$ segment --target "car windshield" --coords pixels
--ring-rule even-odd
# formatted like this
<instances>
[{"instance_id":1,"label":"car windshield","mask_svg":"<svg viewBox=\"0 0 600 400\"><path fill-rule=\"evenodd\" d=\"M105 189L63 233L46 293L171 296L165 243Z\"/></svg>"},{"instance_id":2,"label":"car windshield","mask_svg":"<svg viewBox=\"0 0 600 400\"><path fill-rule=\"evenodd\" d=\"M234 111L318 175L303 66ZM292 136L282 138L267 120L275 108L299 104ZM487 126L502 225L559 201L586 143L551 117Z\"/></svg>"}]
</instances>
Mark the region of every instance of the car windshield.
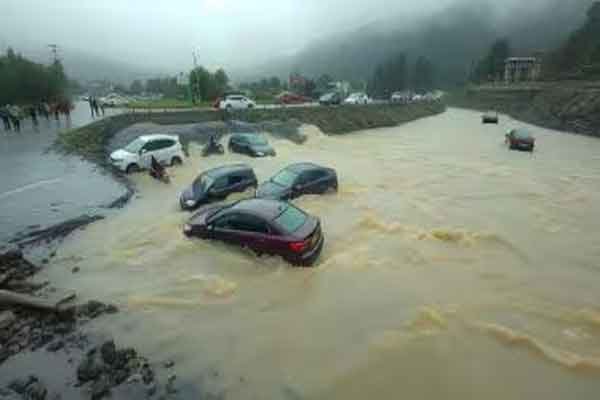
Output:
<instances>
[{"instance_id":1,"label":"car windshield","mask_svg":"<svg viewBox=\"0 0 600 400\"><path fill-rule=\"evenodd\" d=\"M289 170L285 169L281 171L276 175L276 176L272 178L272 181L277 184L286 187L291 187L298 175Z\"/></svg>"},{"instance_id":2,"label":"car windshield","mask_svg":"<svg viewBox=\"0 0 600 400\"><path fill-rule=\"evenodd\" d=\"M194 192L198 193L199 192L204 192L213 184L214 180L212 177L206 174L203 174L195 180L193 184L193 188Z\"/></svg>"},{"instance_id":3,"label":"car windshield","mask_svg":"<svg viewBox=\"0 0 600 400\"><path fill-rule=\"evenodd\" d=\"M138 138L125 147L124 150L131 153L135 153L134 154L139 152L146 142L140 138Z\"/></svg>"},{"instance_id":4,"label":"car windshield","mask_svg":"<svg viewBox=\"0 0 600 400\"><path fill-rule=\"evenodd\" d=\"M267 145L268 143L266 139L261 135L246 135L246 138L249 143L253 145Z\"/></svg>"},{"instance_id":5,"label":"car windshield","mask_svg":"<svg viewBox=\"0 0 600 400\"><path fill-rule=\"evenodd\" d=\"M306 214L297 208L291 205L289 205L274 221L284 228L287 232L291 233L296 231L305 224L307 218Z\"/></svg>"}]
</instances>

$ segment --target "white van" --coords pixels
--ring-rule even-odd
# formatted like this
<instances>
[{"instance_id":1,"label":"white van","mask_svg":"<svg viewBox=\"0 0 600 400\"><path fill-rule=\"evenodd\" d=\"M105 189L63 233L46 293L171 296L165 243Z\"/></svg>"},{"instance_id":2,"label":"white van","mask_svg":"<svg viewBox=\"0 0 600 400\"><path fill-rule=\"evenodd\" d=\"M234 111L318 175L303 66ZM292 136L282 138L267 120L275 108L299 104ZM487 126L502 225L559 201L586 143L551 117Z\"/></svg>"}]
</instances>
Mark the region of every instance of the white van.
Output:
<instances>
[{"instance_id":1,"label":"white van","mask_svg":"<svg viewBox=\"0 0 600 400\"><path fill-rule=\"evenodd\" d=\"M151 158L154 157L157 161L163 165L178 165L182 163L185 156L178 136L154 134L156 135L149 135L141 136L126 146L111 153L110 158L110 163L118 169L127 173L135 172L144 169L149 169L151 165Z\"/></svg>"}]
</instances>

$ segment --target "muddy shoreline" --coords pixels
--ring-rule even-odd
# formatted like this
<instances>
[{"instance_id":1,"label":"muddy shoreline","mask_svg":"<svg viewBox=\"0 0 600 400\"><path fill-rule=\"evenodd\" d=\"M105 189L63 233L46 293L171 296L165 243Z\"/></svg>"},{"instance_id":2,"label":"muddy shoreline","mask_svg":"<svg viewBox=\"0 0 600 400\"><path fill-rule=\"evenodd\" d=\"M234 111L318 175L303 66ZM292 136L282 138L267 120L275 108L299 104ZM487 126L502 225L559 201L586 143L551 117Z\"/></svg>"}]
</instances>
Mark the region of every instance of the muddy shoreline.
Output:
<instances>
[{"instance_id":1,"label":"muddy shoreline","mask_svg":"<svg viewBox=\"0 0 600 400\"><path fill-rule=\"evenodd\" d=\"M48 282L37 282L35 276L42 268L29 261L19 247L6 246L0 249L0 367L11 372L0 379L0 397L10 399L55 399L88 398L97 400L104 398L142 399L157 396L168 398L177 393L176 376L172 371L175 363L169 362L161 367L165 370L160 377L156 371L159 366L151 363L132 348L118 348L113 339L85 331L86 324L94 320L101 321L120 311L116 306L96 301L78 302L75 293L62 293ZM61 370L51 372L44 368L40 371L40 366L55 358L66 360ZM19 364L19 359L30 359L27 370L12 364Z\"/></svg>"}]
</instances>

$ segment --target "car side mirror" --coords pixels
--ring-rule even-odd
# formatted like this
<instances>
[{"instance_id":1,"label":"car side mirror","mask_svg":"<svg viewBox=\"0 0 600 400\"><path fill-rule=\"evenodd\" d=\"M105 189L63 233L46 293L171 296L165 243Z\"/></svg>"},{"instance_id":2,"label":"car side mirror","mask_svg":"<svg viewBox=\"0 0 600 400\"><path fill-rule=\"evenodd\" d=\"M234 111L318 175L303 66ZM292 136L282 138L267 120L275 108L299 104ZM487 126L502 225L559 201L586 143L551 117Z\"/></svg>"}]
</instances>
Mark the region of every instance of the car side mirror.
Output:
<instances>
[{"instance_id":1,"label":"car side mirror","mask_svg":"<svg viewBox=\"0 0 600 400\"><path fill-rule=\"evenodd\" d=\"M139 152L140 155L142 155L148 152L147 151L146 149L141 149Z\"/></svg>"},{"instance_id":2,"label":"car side mirror","mask_svg":"<svg viewBox=\"0 0 600 400\"><path fill-rule=\"evenodd\" d=\"M209 231L213 231L214 229L214 224L210 224L208 225L207 225L206 229Z\"/></svg>"}]
</instances>

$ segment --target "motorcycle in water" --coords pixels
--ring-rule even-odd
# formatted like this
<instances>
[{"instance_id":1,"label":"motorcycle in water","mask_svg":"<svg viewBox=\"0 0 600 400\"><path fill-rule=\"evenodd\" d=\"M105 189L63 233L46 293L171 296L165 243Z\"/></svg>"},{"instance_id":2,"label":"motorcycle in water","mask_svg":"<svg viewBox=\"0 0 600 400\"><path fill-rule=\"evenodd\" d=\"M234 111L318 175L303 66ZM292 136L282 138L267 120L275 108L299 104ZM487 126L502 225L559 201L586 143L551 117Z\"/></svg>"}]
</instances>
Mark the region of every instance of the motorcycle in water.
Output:
<instances>
[{"instance_id":1,"label":"motorcycle in water","mask_svg":"<svg viewBox=\"0 0 600 400\"><path fill-rule=\"evenodd\" d=\"M202 151L202 155L205 157L215 154L221 155L225 153L224 148L222 144L217 142L211 142L209 141L204 147Z\"/></svg>"},{"instance_id":2,"label":"motorcycle in water","mask_svg":"<svg viewBox=\"0 0 600 400\"><path fill-rule=\"evenodd\" d=\"M165 167L158 162L154 157L152 157L150 170L149 172L152 177L164 183L170 183L170 177L167 172Z\"/></svg>"}]
</instances>

